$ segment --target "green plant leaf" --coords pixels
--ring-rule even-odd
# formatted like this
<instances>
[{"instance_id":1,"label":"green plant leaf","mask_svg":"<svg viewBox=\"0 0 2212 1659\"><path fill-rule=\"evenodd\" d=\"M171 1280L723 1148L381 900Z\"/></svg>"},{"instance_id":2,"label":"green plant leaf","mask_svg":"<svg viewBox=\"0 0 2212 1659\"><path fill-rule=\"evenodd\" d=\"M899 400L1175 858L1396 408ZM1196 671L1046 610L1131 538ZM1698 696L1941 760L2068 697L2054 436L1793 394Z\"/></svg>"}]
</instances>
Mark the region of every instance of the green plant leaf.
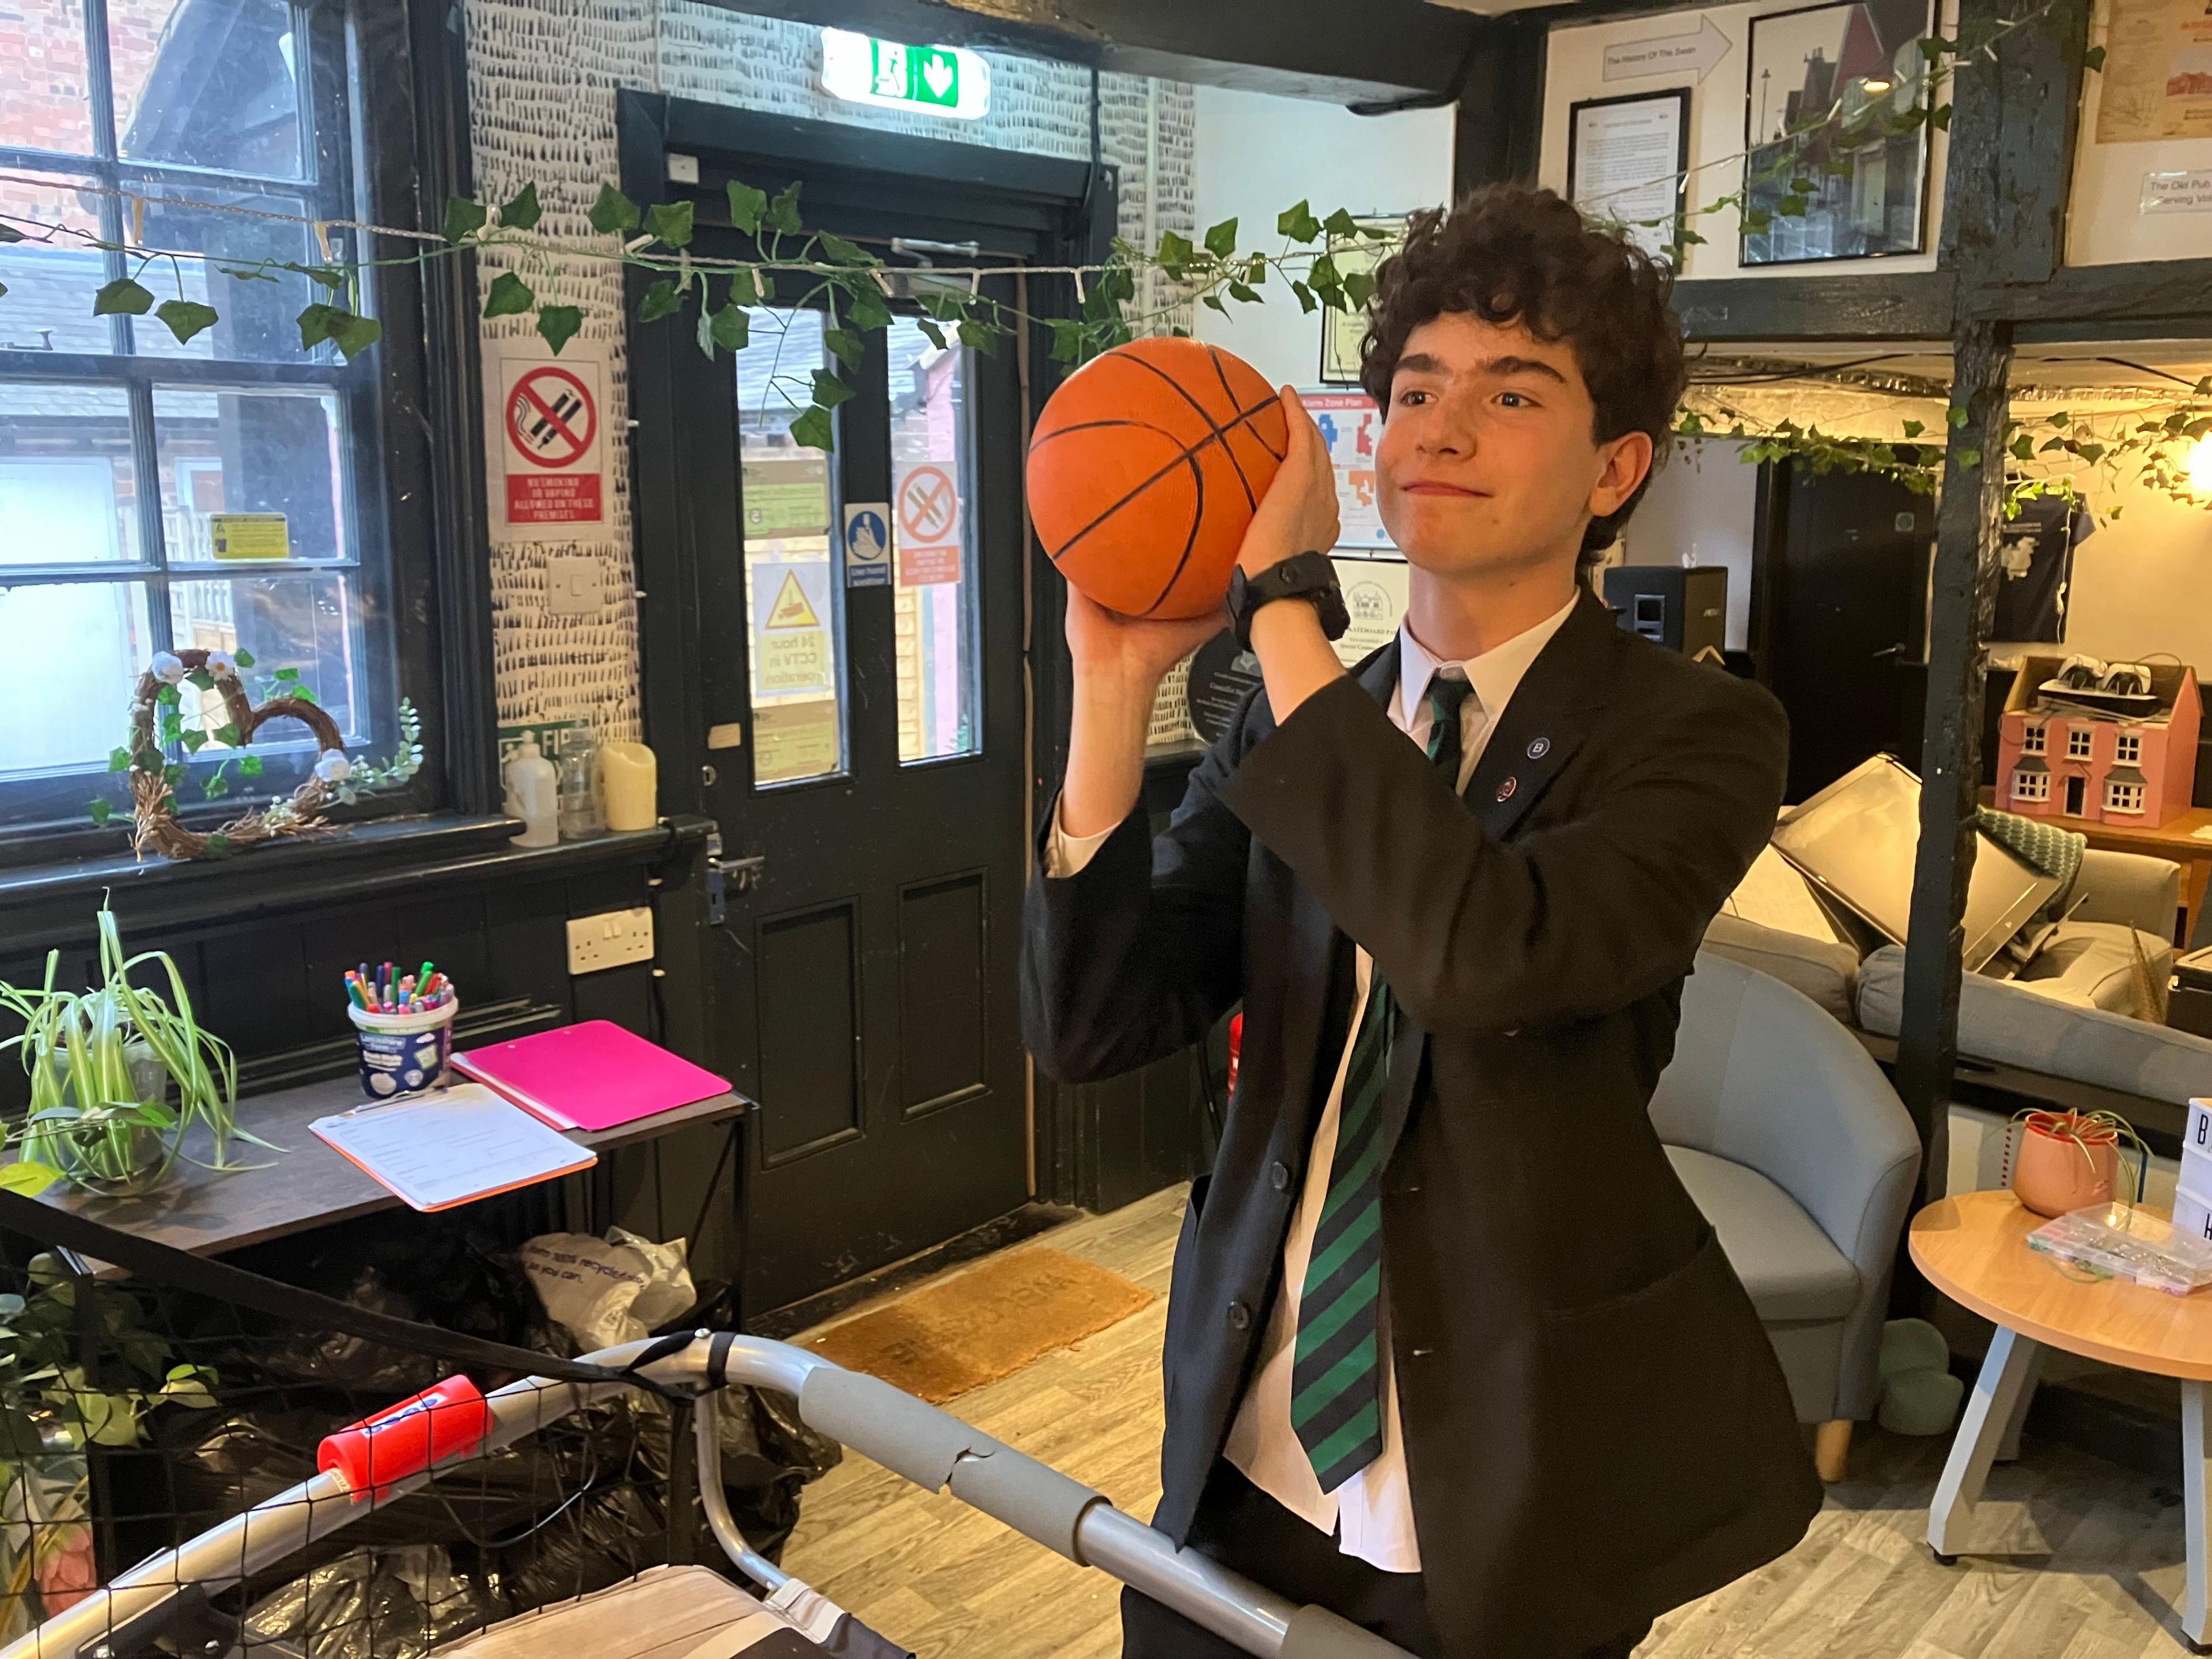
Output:
<instances>
[{"instance_id":1,"label":"green plant leaf","mask_svg":"<svg viewBox=\"0 0 2212 1659\"><path fill-rule=\"evenodd\" d=\"M129 750L118 746L111 750L108 769L111 774L126 771L131 764L131 757Z\"/></svg>"},{"instance_id":2,"label":"green plant leaf","mask_svg":"<svg viewBox=\"0 0 2212 1659\"><path fill-rule=\"evenodd\" d=\"M858 334L842 328L833 328L823 331L823 344L848 368L857 368L864 354L864 343Z\"/></svg>"},{"instance_id":3,"label":"green plant leaf","mask_svg":"<svg viewBox=\"0 0 2212 1659\"><path fill-rule=\"evenodd\" d=\"M1309 201L1302 199L1293 206L1279 214L1276 230L1280 234L1299 243L1313 241L1322 232L1322 225L1310 211Z\"/></svg>"},{"instance_id":4,"label":"green plant leaf","mask_svg":"<svg viewBox=\"0 0 2212 1659\"><path fill-rule=\"evenodd\" d=\"M284 666L273 671L272 679L280 682L297 682L301 678L301 670L295 666Z\"/></svg>"},{"instance_id":5,"label":"green plant leaf","mask_svg":"<svg viewBox=\"0 0 2212 1659\"><path fill-rule=\"evenodd\" d=\"M234 652L234 659L238 666L242 669L250 669L255 665L255 659L249 651L241 648Z\"/></svg>"},{"instance_id":6,"label":"green plant leaf","mask_svg":"<svg viewBox=\"0 0 2212 1659\"><path fill-rule=\"evenodd\" d=\"M673 280L661 277L649 285L641 302L636 315L640 323L648 323L660 319L681 309L681 299Z\"/></svg>"},{"instance_id":7,"label":"green plant leaf","mask_svg":"<svg viewBox=\"0 0 2212 1659\"><path fill-rule=\"evenodd\" d=\"M834 423L829 410L817 405L805 410L790 423L788 430L795 443L802 447L811 447L827 452L834 449Z\"/></svg>"},{"instance_id":8,"label":"green plant leaf","mask_svg":"<svg viewBox=\"0 0 2212 1659\"><path fill-rule=\"evenodd\" d=\"M998 330L989 325L977 319L963 319L958 323L957 331L958 337L964 344L990 355L995 352L1000 337Z\"/></svg>"},{"instance_id":9,"label":"green plant leaf","mask_svg":"<svg viewBox=\"0 0 2212 1659\"><path fill-rule=\"evenodd\" d=\"M105 799L95 799L89 802L88 810L94 824L100 826L106 826L114 815L112 805Z\"/></svg>"},{"instance_id":10,"label":"green plant leaf","mask_svg":"<svg viewBox=\"0 0 2212 1659\"><path fill-rule=\"evenodd\" d=\"M1323 228L1332 240L1337 241L1350 241L1357 239L1358 233L1358 223L1347 210L1339 208L1331 213L1323 222Z\"/></svg>"},{"instance_id":11,"label":"green plant leaf","mask_svg":"<svg viewBox=\"0 0 2212 1659\"><path fill-rule=\"evenodd\" d=\"M926 318L916 319L918 327L937 349L941 350L948 349L948 341L942 329L936 322Z\"/></svg>"},{"instance_id":12,"label":"green plant leaf","mask_svg":"<svg viewBox=\"0 0 2212 1659\"><path fill-rule=\"evenodd\" d=\"M804 229L797 210L800 187L799 181L793 181L771 200L764 216L766 222L775 229L784 234L797 234Z\"/></svg>"},{"instance_id":13,"label":"green plant leaf","mask_svg":"<svg viewBox=\"0 0 2212 1659\"><path fill-rule=\"evenodd\" d=\"M1194 249L1188 239L1173 231L1162 232L1154 260L1172 280L1182 280L1185 269L1194 256Z\"/></svg>"},{"instance_id":14,"label":"green plant leaf","mask_svg":"<svg viewBox=\"0 0 2212 1659\"><path fill-rule=\"evenodd\" d=\"M0 244L18 243L27 239L24 233L4 222L0 222Z\"/></svg>"},{"instance_id":15,"label":"green plant leaf","mask_svg":"<svg viewBox=\"0 0 2212 1659\"><path fill-rule=\"evenodd\" d=\"M829 262L842 265L863 267L877 265L881 262L850 240L824 230L817 234L817 245L822 256Z\"/></svg>"},{"instance_id":16,"label":"green plant leaf","mask_svg":"<svg viewBox=\"0 0 2212 1659\"><path fill-rule=\"evenodd\" d=\"M94 307L94 315L121 314L141 315L150 310L154 303L154 295L141 284L127 276L109 282L97 291Z\"/></svg>"},{"instance_id":17,"label":"green plant leaf","mask_svg":"<svg viewBox=\"0 0 2212 1659\"><path fill-rule=\"evenodd\" d=\"M458 244L481 230L488 221L488 211L483 205L472 200L449 196L444 217L443 234L447 243Z\"/></svg>"},{"instance_id":18,"label":"green plant leaf","mask_svg":"<svg viewBox=\"0 0 2212 1659\"><path fill-rule=\"evenodd\" d=\"M812 400L815 405L825 410L834 409L855 395L854 388L828 369L812 370Z\"/></svg>"},{"instance_id":19,"label":"green plant leaf","mask_svg":"<svg viewBox=\"0 0 2212 1659\"><path fill-rule=\"evenodd\" d=\"M483 316L487 319L526 313L537 301L533 290L514 272L501 272L492 282L483 301Z\"/></svg>"},{"instance_id":20,"label":"green plant leaf","mask_svg":"<svg viewBox=\"0 0 2212 1659\"><path fill-rule=\"evenodd\" d=\"M262 775L264 764L259 756L249 753L240 757L238 763L240 775L257 778Z\"/></svg>"},{"instance_id":21,"label":"green plant leaf","mask_svg":"<svg viewBox=\"0 0 2212 1659\"><path fill-rule=\"evenodd\" d=\"M744 308L733 305L726 305L714 314L709 328L713 343L733 353L744 350L749 340L749 317Z\"/></svg>"},{"instance_id":22,"label":"green plant leaf","mask_svg":"<svg viewBox=\"0 0 2212 1659\"><path fill-rule=\"evenodd\" d=\"M1962 447L1954 452L1954 459L1961 468L1972 470L1978 467L1982 459L1982 451L1971 447Z\"/></svg>"},{"instance_id":23,"label":"green plant leaf","mask_svg":"<svg viewBox=\"0 0 2212 1659\"><path fill-rule=\"evenodd\" d=\"M854 329L866 331L888 326L891 320L891 313L880 291L871 282L856 286L848 301L847 319Z\"/></svg>"},{"instance_id":24,"label":"green plant leaf","mask_svg":"<svg viewBox=\"0 0 2212 1659\"><path fill-rule=\"evenodd\" d=\"M1293 293L1299 301L1302 313L1310 313L1316 310L1317 303L1311 289L1304 282L1294 280L1291 285Z\"/></svg>"},{"instance_id":25,"label":"green plant leaf","mask_svg":"<svg viewBox=\"0 0 2212 1659\"><path fill-rule=\"evenodd\" d=\"M1226 259L1236 251L1239 220L1233 216L1208 228L1204 235L1204 246L1218 258Z\"/></svg>"},{"instance_id":26,"label":"green plant leaf","mask_svg":"<svg viewBox=\"0 0 2212 1659\"><path fill-rule=\"evenodd\" d=\"M682 248L691 241L694 230L695 204L687 200L671 204L657 204L647 210L644 228L647 232L670 248Z\"/></svg>"},{"instance_id":27,"label":"green plant leaf","mask_svg":"<svg viewBox=\"0 0 2212 1659\"><path fill-rule=\"evenodd\" d=\"M1227 285L1228 293L1231 298L1242 303L1254 303L1261 301L1261 296L1247 284L1240 281L1231 281Z\"/></svg>"},{"instance_id":28,"label":"green plant leaf","mask_svg":"<svg viewBox=\"0 0 2212 1659\"><path fill-rule=\"evenodd\" d=\"M1918 438L1925 429L1924 423L1916 420L1906 420L1902 424L1903 435L1908 440Z\"/></svg>"},{"instance_id":29,"label":"green plant leaf","mask_svg":"<svg viewBox=\"0 0 2212 1659\"><path fill-rule=\"evenodd\" d=\"M757 234L769 202L767 193L735 179L732 179L726 185L731 222L735 228L748 234Z\"/></svg>"},{"instance_id":30,"label":"green plant leaf","mask_svg":"<svg viewBox=\"0 0 2212 1659\"><path fill-rule=\"evenodd\" d=\"M164 684L157 690L155 696L157 704L169 708L175 708L180 703L181 695L178 688L173 685Z\"/></svg>"},{"instance_id":31,"label":"green plant leaf","mask_svg":"<svg viewBox=\"0 0 2212 1659\"><path fill-rule=\"evenodd\" d=\"M1375 276L1369 271L1355 271L1346 275L1344 280L1344 289L1347 301L1353 309L1364 308L1374 295L1376 286Z\"/></svg>"},{"instance_id":32,"label":"green plant leaf","mask_svg":"<svg viewBox=\"0 0 2212 1659\"><path fill-rule=\"evenodd\" d=\"M1053 339L1049 355L1054 362L1069 364L1078 362L1081 354L1085 330L1082 323L1070 319L1048 319Z\"/></svg>"},{"instance_id":33,"label":"green plant leaf","mask_svg":"<svg viewBox=\"0 0 2212 1659\"><path fill-rule=\"evenodd\" d=\"M46 1164L27 1158L21 1158L0 1168L0 1190L35 1197L62 1176L60 1170Z\"/></svg>"},{"instance_id":34,"label":"green plant leaf","mask_svg":"<svg viewBox=\"0 0 2212 1659\"><path fill-rule=\"evenodd\" d=\"M741 268L730 273L729 301L732 304L750 306L759 303L768 296L768 279L764 274L748 268Z\"/></svg>"},{"instance_id":35,"label":"green plant leaf","mask_svg":"<svg viewBox=\"0 0 2212 1659\"><path fill-rule=\"evenodd\" d=\"M233 848L229 837L218 831L207 836L204 850L208 856L220 858L228 856Z\"/></svg>"},{"instance_id":36,"label":"green plant leaf","mask_svg":"<svg viewBox=\"0 0 2212 1659\"><path fill-rule=\"evenodd\" d=\"M499 210L499 222L501 227L526 231L536 228L543 216L534 181L526 184Z\"/></svg>"},{"instance_id":37,"label":"green plant leaf","mask_svg":"<svg viewBox=\"0 0 2212 1659\"><path fill-rule=\"evenodd\" d=\"M342 308L317 302L304 308L296 318L303 348L310 349L326 339L336 344L349 361L381 337L381 324L375 319L358 316Z\"/></svg>"},{"instance_id":38,"label":"green plant leaf","mask_svg":"<svg viewBox=\"0 0 2212 1659\"><path fill-rule=\"evenodd\" d=\"M219 313L213 308L201 303L182 299L172 299L162 303L155 310L155 316L166 325L179 343L185 343L219 320Z\"/></svg>"},{"instance_id":39,"label":"green plant leaf","mask_svg":"<svg viewBox=\"0 0 2212 1659\"><path fill-rule=\"evenodd\" d=\"M1794 195L1782 197L1774 210L1784 217L1797 218L1805 216L1807 210L1807 198Z\"/></svg>"},{"instance_id":40,"label":"green plant leaf","mask_svg":"<svg viewBox=\"0 0 2212 1659\"><path fill-rule=\"evenodd\" d=\"M2106 49L2102 46L2089 47L2084 53L2082 61L2085 69L2092 73L2101 72L2106 61Z\"/></svg>"},{"instance_id":41,"label":"green plant leaf","mask_svg":"<svg viewBox=\"0 0 2212 1659\"><path fill-rule=\"evenodd\" d=\"M1948 131L1951 122L1953 106L1948 103L1936 107L1929 112L1928 120L1930 126L1938 131Z\"/></svg>"},{"instance_id":42,"label":"green plant leaf","mask_svg":"<svg viewBox=\"0 0 2212 1659\"><path fill-rule=\"evenodd\" d=\"M196 729L188 729L181 732L179 739L187 752L196 754L207 742L206 734Z\"/></svg>"},{"instance_id":43,"label":"green plant leaf","mask_svg":"<svg viewBox=\"0 0 2212 1659\"><path fill-rule=\"evenodd\" d=\"M1968 410L1963 405L1952 404L1948 408L1946 418L1948 425L1954 429L1963 428L1970 418Z\"/></svg>"},{"instance_id":44,"label":"green plant leaf","mask_svg":"<svg viewBox=\"0 0 2212 1659\"><path fill-rule=\"evenodd\" d=\"M626 234L636 229L640 223L640 212L636 204L611 184L604 184L587 216L588 222L594 230L601 234Z\"/></svg>"},{"instance_id":45,"label":"green plant leaf","mask_svg":"<svg viewBox=\"0 0 2212 1659\"><path fill-rule=\"evenodd\" d=\"M536 331L556 355L580 330L584 314L580 307L541 304L538 309Z\"/></svg>"}]
</instances>

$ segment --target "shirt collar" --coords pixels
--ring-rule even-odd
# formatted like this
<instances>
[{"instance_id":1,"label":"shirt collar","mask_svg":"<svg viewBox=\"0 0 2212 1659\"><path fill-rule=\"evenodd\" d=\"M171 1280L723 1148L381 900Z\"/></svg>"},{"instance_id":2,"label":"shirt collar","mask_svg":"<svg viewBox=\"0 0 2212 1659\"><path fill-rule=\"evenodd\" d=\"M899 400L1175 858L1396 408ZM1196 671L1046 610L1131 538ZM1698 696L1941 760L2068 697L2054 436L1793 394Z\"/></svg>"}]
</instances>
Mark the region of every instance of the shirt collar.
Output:
<instances>
[{"instance_id":1,"label":"shirt collar","mask_svg":"<svg viewBox=\"0 0 2212 1659\"><path fill-rule=\"evenodd\" d=\"M1432 679L1445 670L1458 669L1466 676L1486 716L1493 722L1501 714L1534 659L1575 610L1581 598L1580 589L1558 612L1474 659L1455 661L1437 659L1415 636L1408 621L1401 621L1400 631L1399 714L1405 728L1413 730Z\"/></svg>"}]
</instances>

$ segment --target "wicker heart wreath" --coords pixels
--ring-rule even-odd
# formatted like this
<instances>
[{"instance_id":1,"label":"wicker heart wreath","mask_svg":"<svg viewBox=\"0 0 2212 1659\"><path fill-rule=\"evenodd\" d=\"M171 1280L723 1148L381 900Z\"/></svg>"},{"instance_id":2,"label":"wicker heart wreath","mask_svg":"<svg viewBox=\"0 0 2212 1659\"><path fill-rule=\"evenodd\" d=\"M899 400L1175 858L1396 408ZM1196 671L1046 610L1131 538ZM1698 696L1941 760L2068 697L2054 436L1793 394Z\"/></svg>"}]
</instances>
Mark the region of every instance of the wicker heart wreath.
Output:
<instances>
[{"instance_id":1,"label":"wicker heart wreath","mask_svg":"<svg viewBox=\"0 0 2212 1659\"><path fill-rule=\"evenodd\" d=\"M171 770L164 765L162 744L155 731L165 680L150 667L137 681L131 708L129 770L134 811L132 848L141 858L152 852L179 860L213 856L266 841L302 834L324 827L323 812L341 793L341 781L312 775L290 797L204 834L187 828L175 815ZM300 696L276 696L257 707L250 702L234 667L221 654L192 648L174 653L185 673L204 672L222 702L238 746L249 744L254 733L272 720L298 720L313 732L320 753L343 752L343 738L330 715L315 703Z\"/></svg>"}]
</instances>

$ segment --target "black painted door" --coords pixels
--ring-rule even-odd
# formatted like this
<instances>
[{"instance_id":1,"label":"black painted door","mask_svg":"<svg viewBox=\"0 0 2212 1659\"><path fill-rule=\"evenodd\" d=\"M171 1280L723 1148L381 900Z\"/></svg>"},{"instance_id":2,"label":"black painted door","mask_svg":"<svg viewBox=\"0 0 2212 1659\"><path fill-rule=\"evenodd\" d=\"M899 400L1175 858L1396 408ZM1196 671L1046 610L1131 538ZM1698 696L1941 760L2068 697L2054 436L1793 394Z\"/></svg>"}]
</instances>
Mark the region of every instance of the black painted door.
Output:
<instances>
[{"instance_id":1,"label":"black painted door","mask_svg":"<svg viewBox=\"0 0 2212 1659\"><path fill-rule=\"evenodd\" d=\"M1015 974L1026 830L1021 394L1015 349L935 346L896 283L894 319L842 374L856 394L837 409L834 453L799 447L786 430L816 370L834 368L818 307L756 308L742 352L675 353L669 413L694 529L708 811L731 862L721 920L707 930L718 1058L757 1103L748 1176L745 1311L755 1317L943 1241L1021 1206L1031 1191L1028 1073L1018 1031ZM808 218L885 254L895 234L966 240L942 216L908 222L857 193L817 205ZM884 557L847 559L848 512L866 517L860 549ZM708 256L736 242L709 228L696 246Z\"/></svg>"}]
</instances>

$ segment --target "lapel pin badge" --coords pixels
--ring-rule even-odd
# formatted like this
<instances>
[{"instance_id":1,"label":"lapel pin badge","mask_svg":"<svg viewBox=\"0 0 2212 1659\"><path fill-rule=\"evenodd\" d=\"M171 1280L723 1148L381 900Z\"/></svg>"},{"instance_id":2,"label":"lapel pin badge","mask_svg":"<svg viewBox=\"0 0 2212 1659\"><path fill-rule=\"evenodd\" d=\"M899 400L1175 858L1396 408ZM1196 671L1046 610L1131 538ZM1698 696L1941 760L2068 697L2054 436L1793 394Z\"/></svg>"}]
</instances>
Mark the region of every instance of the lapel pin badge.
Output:
<instances>
[{"instance_id":1,"label":"lapel pin badge","mask_svg":"<svg viewBox=\"0 0 2212 1659\"><path fill-rule=\"evenodd\" d=\"M1533 760L1540 760L1548 753L1552 745L1549 738L1540 736L1532 739L1527 746L1527 757Z\"/></svg>"},{"instance_id":2,"label":"lapel pin badge","mask_svg":"<svg viewBox=\"0 0 2212 1659\"><path fill-rule=\"evenodd\" d=\"M1507 776L1498 787L1496 793L1496 799L1500 804L1512 799L1517 789L1517 779L1513 776Z\"/></svg>"}]
</instances>

